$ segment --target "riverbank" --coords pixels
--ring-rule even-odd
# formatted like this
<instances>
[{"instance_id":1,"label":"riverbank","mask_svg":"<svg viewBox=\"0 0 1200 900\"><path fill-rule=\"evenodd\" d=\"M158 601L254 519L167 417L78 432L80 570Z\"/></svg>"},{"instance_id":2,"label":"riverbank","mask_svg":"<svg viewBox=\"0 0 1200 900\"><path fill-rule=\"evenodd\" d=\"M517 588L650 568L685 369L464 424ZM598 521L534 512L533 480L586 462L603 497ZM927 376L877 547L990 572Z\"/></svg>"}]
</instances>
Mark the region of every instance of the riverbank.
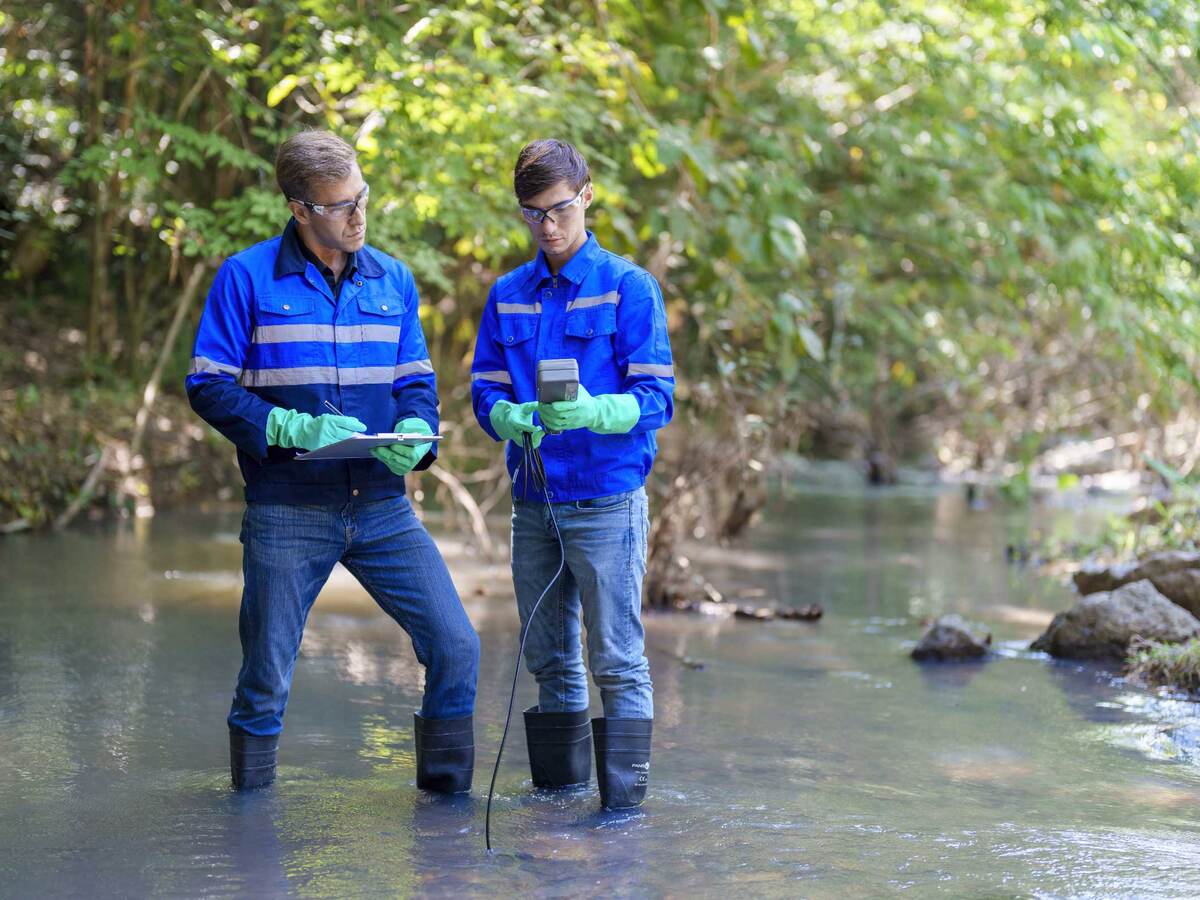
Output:
<instances>
[{"instance_id":1,"label":"riverbank","mask_svg":"<svg viewBox=\"0 0 1200 900\"><path fill-rule=\"evenodd\" d=\"M1157 460L1146 460L1155 479L1148 489L1106 518L1102 527L1085 536L1055 536L1038 540L1027 554L1034 557L1042 572L1069 576L1081 601L1063 614L1038 642L1058 655L1069 657L1115 657L1130 680L1172 696L1200 698L1200 643L1191 638L1200 628L1200 525L1200 486L1189 465L1183 473Z\"/></svg>"},{"instance_id":2,"label":"riverbank","mask_svg":"<svg viewBox=\"0 0 1200 900\"><path fill-rule=\"evenodd\" d=\"M138 447L134 448L138 412L145 400L146 377L120 377L114 365L95 377L80 365L85 335L68 323L67 310L58 315L51 299L33 315L16 307L0 308L0 332L10 337L0 349L0 496L0 534L43 528L62 521L65 514L95 519L118 512L133 516L147 516L156 507L167 508L195 501L233 498L241 488L231 448L194 416L179 385L170 380L157 391ZM182 362L177 359L171 371L182 371Z\"/></svg>"}]
</instances>

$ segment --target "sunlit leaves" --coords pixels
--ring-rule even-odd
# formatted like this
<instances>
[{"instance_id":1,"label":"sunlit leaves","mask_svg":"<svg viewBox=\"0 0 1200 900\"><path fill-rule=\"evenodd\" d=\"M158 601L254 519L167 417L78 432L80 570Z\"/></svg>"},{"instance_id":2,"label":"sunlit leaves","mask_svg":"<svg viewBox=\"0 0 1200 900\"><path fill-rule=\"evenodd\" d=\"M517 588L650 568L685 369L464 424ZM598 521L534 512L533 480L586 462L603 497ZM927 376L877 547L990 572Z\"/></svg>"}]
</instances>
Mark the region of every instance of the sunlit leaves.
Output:
<instances>
[{"instance_id":1,"label":"sunlit leaves","mask_svg":"<svg viewBox=\"0 0 1200 900\"><path fill-rule=\"evenodd\" d=\"M663 281L684 379L723 374L722 387L746 403L805 402L827 390L844 403L902 417L928 410L934 396L974 434L1073 419L1054 391L1101 383L1119 413L1123 392L1150 392L1165 409L1180 394L1174 378L1195 379L1196 233L1200 232L1200 162L1196 154L1197 6L1188 3L1104 4L1083 0L879 3L874 0L809 0L519 3L494 1L377 7L326 0L291 0L246 7L156 1L146 36L150 56L132 110L122 110L125 66L137 45L135 19L123 11L107 24L112 56L99 134L87 136L77 33L54 20L26 47L12 29L37 13L4 20L0 91L13 115L0 125L0 151L9 159L5 224L50 221L66 232L87 218L90 184L109 183L122 219L142 230L116 246L158 248L140 261L153 277L176 252L225 254L275 232L287 215L271 184L269 161L279 140L303 126L331 127L355 143L372 190L371 241L409 261L438 312L427 323L451 365L442 383L458 390L475 320L492 278L531 254L527 231L514 212L510 173L519 146L534 136L560 136L577 142L591 161L596 191L590 222L602 243L653 268ZM1009 384L1036 377L1054 416L1017 422L1035 404Z\"/></svg>"}]
</instances>

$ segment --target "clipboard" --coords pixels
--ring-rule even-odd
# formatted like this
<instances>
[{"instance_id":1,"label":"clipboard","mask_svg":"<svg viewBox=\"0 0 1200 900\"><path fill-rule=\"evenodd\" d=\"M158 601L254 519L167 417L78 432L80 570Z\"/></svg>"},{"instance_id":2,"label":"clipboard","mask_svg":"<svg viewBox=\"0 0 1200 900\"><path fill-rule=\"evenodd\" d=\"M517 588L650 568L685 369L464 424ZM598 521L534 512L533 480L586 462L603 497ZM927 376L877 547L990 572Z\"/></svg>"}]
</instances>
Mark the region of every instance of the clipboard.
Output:
<instances>
[{"instance_id":1,"label":"clipboard","mask_svg":"<svg viewBox=\"0 0 1200 900\"><path fill-rule=\"evenodd\" d=\"M399 443L412 446L441 440L443 436L417 433L381 433L372 435L356 434L349 438L294 456L295 460L317 460L371 458L371 450L375 448Z\"/></svg>"}]
</instances>

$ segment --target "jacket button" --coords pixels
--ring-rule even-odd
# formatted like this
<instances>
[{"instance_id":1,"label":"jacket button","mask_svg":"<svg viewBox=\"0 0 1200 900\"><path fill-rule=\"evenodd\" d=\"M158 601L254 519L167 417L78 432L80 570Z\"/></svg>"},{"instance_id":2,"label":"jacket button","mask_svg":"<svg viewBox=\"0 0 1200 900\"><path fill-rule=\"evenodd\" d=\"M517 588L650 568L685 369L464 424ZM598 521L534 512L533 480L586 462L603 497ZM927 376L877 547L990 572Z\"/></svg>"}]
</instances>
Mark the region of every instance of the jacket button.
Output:
<instances>
[{"instance_id":1,"label":"jacket button","mask_svg":"<svg viewBox=\"0 0 1200 900\"><path fill-rule=\"evenodd\" d=\"M590 327L587 331L587 336L592 336L593 334L593 329L590 329Z\"/></svg>"},{"instance_id":2,"label":"jacket button","mask_svg":"<svg viewBox=\"0 0 1200 900\"><path fill-rule=\"evenodd\" d=\"M355 285L361 287L363 283L361 280L357 280Z\"/></svg>"},{"instance_id":3,"label":"jacket button","mask_svg":"<svg viewBox=\"0 0 1200 900\"><path fill-rule=\"evenodd\" d=\"M359 494L359 490L357 489L353 489L352 491L352 495L354 496L358 496Z\"/></svg>"},{"instance_id":4,"label":"jacket button","mask_svg":"<svg viewBox=\"0 0 1200 900\"><path fill-rule=\"evenodd\" d=\"M509 335L506 339L507 343L512 343L513 341L513 337Z\"/></svg>"},{"instance_id":5,"label":"jacket button","mask_svg":"<svg viewBox=\"0 0 1200 900\"><path fill-rule=\"evenodd\" d=\"M388 310L388 306L386 305L381 305L381 307L380 307L382 311L386 311Z\"/></svg>"},{"instance_id":6,"label":"jacket button","mask_svg":"<svg viewBox=\"0 0 1200 900\"><path fill-rule=\"evenodd\" d=\"M286 304L285 303L282 307L283 310L290 310L290 305Z\"/></svg>"}]
</instances>

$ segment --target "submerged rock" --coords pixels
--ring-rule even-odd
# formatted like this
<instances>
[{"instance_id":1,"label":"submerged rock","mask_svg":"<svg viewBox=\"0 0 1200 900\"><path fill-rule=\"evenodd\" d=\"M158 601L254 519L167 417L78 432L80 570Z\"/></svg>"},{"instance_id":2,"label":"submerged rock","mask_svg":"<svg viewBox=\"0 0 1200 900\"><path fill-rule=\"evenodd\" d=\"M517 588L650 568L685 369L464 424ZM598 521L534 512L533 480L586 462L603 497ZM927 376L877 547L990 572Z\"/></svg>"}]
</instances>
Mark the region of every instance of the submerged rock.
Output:
<instances>
[{"instance_id":1,"label":"submerged rock","mask_svg":"<svg viewBox=\"0 0 1200 900\"><path fill-rule=\"evenodd\" d=\"M814 621L820 619L823 615L823 606L814 603L799 607L788 607L777 609L777 615L779 619L792 620Z\"/></svg>"},{"instance_id":2,"label":"submerged rock","mask_svg":"<svg viewBox=\"0 0 1200 900\"><path fill-rule=\"evenodd\" d=\"M776 614L775 610L769 607L759 607L742 604L737 604L734 609L734 615L739 618L750 619L760 621L766 621L775 618Z\"/></svg>"},{"instance_id":3,"label":"submerged rock","mask_svg":"<svg viewBox=\"0 0 1200 900\"><path fill-rule=\"evenodd\" d=\"M1076 587L1083 595L1109 591L1147 578L1164 597L1195 615L1200 615L1200 553L1188 551L1164 551L1146 555L1139 560L1108 566L1086 565L1072 576Z\"/></svg>"},{"instance_id":4,"label":"submerged rock","mask_svg":"<svg viewBox=\"0 0 1200 900\"><path fill-rule=\"evenodd\" d=\"M911 654L914 659L920 661L956 661L980 659L988 654L992 638L990 632L981 639L974 635L967 624L960 616L952 614L940 617L929 628Z\"/></svg>"},{"instance_id":5,"label":"submerged rock","mask_svg":"<svg viewBox=\"0 0 1200 900\"><path fill-rule=\"evenodd\" d=\"M1031 649L1046 652L1057 657L1081 659L1105 659L1124 660L1135 637L1177 644L1200 634L1200 620L1161 594L1150 580L1144 579L1108 591L1090 594L1082 598L1075 607L1057 615L1043 634L1031 644Z\"/></svg>"}]
</instances>

